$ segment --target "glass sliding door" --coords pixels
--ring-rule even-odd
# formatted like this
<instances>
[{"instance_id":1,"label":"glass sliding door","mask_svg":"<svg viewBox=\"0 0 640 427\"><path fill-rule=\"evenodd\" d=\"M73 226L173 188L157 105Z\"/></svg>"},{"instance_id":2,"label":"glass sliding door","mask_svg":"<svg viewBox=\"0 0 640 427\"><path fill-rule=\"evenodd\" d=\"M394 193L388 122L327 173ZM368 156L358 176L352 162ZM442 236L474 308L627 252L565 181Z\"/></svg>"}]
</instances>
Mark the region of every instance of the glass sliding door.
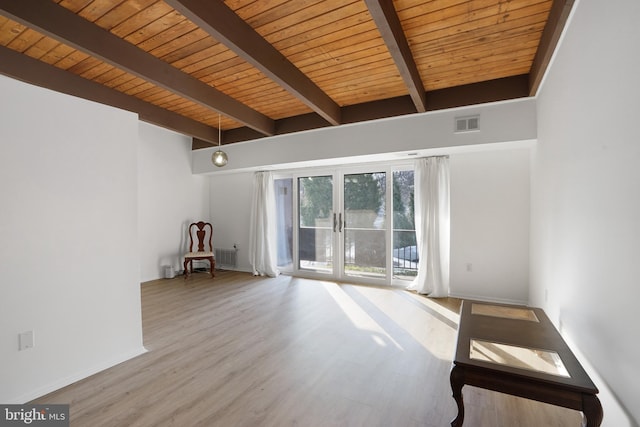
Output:
<instances>
[{"instance_id":1,"label":"glass sliding door","mask_svg":"<svg viewBox=\"0 0 640 427\"><path fill-rule=\"evenodd\" d=\"M283 270L304 276L327 278L382 285L403 285L415 276L418 263L415 236L413 197L414 193L413 170L408 168L403 170L389 166L372 167L348 167L296 173L275 180L278 216L278 266Z\"/></svg>"},{"instance_id":2,"label":"glass sliding door","mask_svg":"<svg viewBox=\"0 0 640 427\"><path fill-rule=\"evenodd\" d=\"M319 273L334 274L334 220L334 179L332 175L324 176L307 176L298 178L298 269Z\"/></svg>"},{"instance_id":3,"label":"glass sliding door","mask_svg":"<svg viewBox=\"0 0 640 427\"><path fill-rule=\"evenodd\" d=\"M343 228L341 234L343 253L343 275L348 276L358 276L364 278L372 278L385 279L387 272L387 252L386 247L387 237L386 205L387 189L385 172L374 172L370 173L344 174L342 206L343 218L339 218L339 227Z\"/></svg>"}]
</instances>

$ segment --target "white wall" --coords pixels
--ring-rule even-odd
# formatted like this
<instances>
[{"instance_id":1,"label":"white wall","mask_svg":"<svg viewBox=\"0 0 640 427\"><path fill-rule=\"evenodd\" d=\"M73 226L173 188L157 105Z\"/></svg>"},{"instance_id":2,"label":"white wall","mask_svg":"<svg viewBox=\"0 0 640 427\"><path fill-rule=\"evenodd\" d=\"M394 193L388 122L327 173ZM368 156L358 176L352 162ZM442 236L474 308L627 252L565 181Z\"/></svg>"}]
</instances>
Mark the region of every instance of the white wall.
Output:
<instances>
[{"instance_id":1,"label":"white wall","mask_svg":"<svg viewBox=\"0 0 640 427\"><path fill-rule=\"evenodd\" d=\"M253 186L253 173L233 173L235 174L217 175L210 178L210 203L211 221L214 228L214 248L231 249L235 243L238 247L238 265L237 270L249 272L253 271L249 261L248 247L249 243L249 231Z\"/></svg>"},{"instance_id":2,"label":"white wall","mask_svg":"<svg viewBox=\"0 0 640 427\"><path fill-rule=\"evenodd\" d=\"M638 52L640 3L635 0L619 0L608 2L582 0L577 2L567 30L538 98L539 140L533 167L531 274L531 303L543 306L565 335L577 348L587 364L596 368L590 371L601 391L605 416L603 425L612 427L637 426L640 419L640 363L640 346L637 309L640 298L640 192L640 145L638 136L640 56Z\"/></svg>"},{"instance_id":3,"label":"white wall","mask_svg":"<svg viewBox=\"0 0 640 427\"><path fill-rule=\"evenodd\" d=\"M189 224L201 220L209 221L209 180L203 176L199 176L191 174L191 138L140 121L139 134L140 139L139 152L139 214L140 258L141 266L139 279L143 282L164 277L164 265L172 265L177 273L182 269L182 255L186 252L188 244L186 230Z\"/></svg>"},{"instance_id":4,"label":"white wall","mask_svg":"<svg viewBox=\"0 0 640 427\"><path fill-rule=\"evenodd\" d=\"M275 167L299 167L304 165L339 164L356 161L387 161L400 158L406 159L406 152L420 152L454 148L515 141L533 140L536 136L535 101L530 98L404 116L313 130L227 145L223 147L229 156L229 163L222 169L212 165L210 158L215 148L196 150L193 155L193 171L197 174L203 173L222 174L240 170L271 169ZM481 132L454 133L454 117L479 114ZM392 153L405 153L399 157Z\"/></svg>"},{"instance_id":5,"label":"white wall","mask_svg":"<svg viewBox=\"0 0 640 427\"><path fill-rule=\"evenodd\" d=\"M250 209L254 170L340 165L364 162L408 160L407 153L426 155L452 154L452 183L458 187L452 200L458 234L453 234L456 246L452 248L452 290L456 295L511 302L527 302L528 265L529 149L510 151L514 146L528 146L536 137L536 112L534 99L515 100L426 113L321 129L228 145L223 148L229 154L229 163L223 169L213 166L209 157L216 148L193 151L193 170L195 174L209 174L211 178L211 219L216 227L214 246L230 249L235 243L239 245L239 270L251 271L248 255ZM454 133L454 117L480 114L480 132ZM497 233L491 243L483 235L489 228ZM472 240L463 241L464 232L475 233ZM468 262L472 264L472 272L466 271ZM494 215L497 204L502 209Z\"/></svg>"},{"instance_id":6,"label":"white wall","mask_svg":"<svg viewBox=\"0 0 640 427\"><path fill-rule=\"evenodd\" d=\"M450 156L451 182L451 244L450 287L452 296L512 303L526 304L528 300L529 282L529 230L530 184L529 180L530 148L521 148L458 154Z\"/></svg>"},{"instance_id":7,"label":"white wall","mask_svg":"<svg viewBox=\"0 0 640 427\"><path fill-rule=\"evenodd\" d=\"M528 297L529 217L529 178L530 148L512 148L508 145L492 149L452 154L450 158L451 172L451 213L452 217L451 266L451 290L456 296L506 302L526 303ZM211 216L215 231L215 247L232 248L234 243L239 245L239 270L252 271L248 258L249 226L253 180L253 172L236 172L236 173L211 176ZM467 271L467 263L472 263L472 272Z\"/></svg>"},{"instance_id":8,"label":"white wall","mask_svg":"<svg viewBox=\"0 0 640 427\"><path fill-rule=\"evenodd\" d=\"M2 201L0 214L0 403L21 403L141 353L144 349L142 345L137 216L137 176L138 120L133 114L30 86L0 75L0 197ZM36 347L18 352L18 333L34 330Z\"/></svg>"}]
</instances>

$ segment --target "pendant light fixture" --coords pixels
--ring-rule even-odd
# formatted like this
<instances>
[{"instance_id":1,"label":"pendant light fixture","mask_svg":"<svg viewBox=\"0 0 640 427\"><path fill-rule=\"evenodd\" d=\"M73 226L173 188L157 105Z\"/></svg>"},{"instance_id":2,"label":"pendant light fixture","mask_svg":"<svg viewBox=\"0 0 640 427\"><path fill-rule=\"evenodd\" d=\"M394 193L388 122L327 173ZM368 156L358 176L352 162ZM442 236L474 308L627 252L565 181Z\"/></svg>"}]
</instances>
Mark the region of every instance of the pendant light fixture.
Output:
<instances>
[{"instance_id":1,"label":"pendant light fixture","mask_svg":"<svg viewBox=\"0 0 640 427\"><path fill-rule=\"evenodd\" d=\"M221 145L221 119L219 113L219 119L218 130L219 136L218 141L219 143L218 150L214 152L211 159L213 164L218 167L222 167L226 165L228 161L228 157L226 153L220 149Z\"/></svg>"}]
</instances>

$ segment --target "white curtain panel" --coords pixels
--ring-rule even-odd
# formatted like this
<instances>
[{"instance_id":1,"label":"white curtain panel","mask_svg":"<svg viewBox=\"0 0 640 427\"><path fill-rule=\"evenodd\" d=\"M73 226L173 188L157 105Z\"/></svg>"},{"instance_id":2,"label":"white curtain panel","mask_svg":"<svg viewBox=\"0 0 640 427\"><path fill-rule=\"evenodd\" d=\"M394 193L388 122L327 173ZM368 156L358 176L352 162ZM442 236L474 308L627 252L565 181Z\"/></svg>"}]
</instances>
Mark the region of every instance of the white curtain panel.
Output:
<instances>
[{"instance_id":1,"label":"white curtain panel","mask_svg":"<svg viewBox=\"0 0 640 427\"><path fill-rule=\"evenodd\" d=\"M279 273L277 268L276 253L277 248L276 241L276 205L274 187L274 181L271 172L257 172L254 177L254 187L252 203L250 231L249 255L254 275L266 275L272 277L276 277Z\"/></svg>"},{"instance_id":2,"label":"white curtain panel","mask_svg":"<svg viewBox=\"0 0 640 427\"><path fill-rule=\"evenodd\" d=\"M433 297L447 297L449 293L450 237L450 229L449 162L448 157L430 157L416 160L415 171L415 222L419 261L418 274L408 289Z\"/></svg>"}]
</instances>

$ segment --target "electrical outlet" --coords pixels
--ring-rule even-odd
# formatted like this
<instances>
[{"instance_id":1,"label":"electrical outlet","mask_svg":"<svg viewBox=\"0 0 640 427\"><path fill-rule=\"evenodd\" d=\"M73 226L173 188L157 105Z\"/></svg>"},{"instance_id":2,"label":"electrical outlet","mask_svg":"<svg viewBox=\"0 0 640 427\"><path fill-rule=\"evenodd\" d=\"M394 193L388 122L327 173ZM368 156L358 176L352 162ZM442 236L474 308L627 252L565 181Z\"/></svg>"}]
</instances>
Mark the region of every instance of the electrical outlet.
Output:
<instances>
[{"instance_id":1,"label":"electrical outlet","mask_svg":"<svg viewBox=\"0 0 640 427\"><path fill-rule=\"evenodd\" d=\"M34 332L32 331L28 331L19 334L19 351L29 349L34 347Z\"/></svg>"}]
</instances>

